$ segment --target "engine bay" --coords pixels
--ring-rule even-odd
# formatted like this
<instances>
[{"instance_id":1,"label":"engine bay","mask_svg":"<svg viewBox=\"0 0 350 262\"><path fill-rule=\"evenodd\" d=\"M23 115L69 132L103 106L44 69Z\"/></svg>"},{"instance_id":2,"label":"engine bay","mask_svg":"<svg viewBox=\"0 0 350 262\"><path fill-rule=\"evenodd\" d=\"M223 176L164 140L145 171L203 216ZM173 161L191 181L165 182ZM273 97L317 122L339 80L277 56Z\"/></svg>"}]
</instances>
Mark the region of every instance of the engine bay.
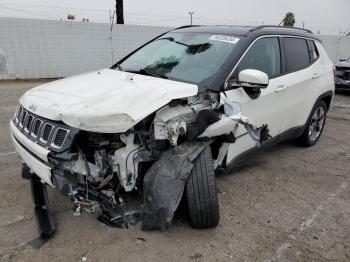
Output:
<instances>
[{"instance_id":1,"label":"engine bay","mask_svg":"<svg viewBox=\"0 0 350 262\"><path fill-rule=\"evenodd\" d=\"M55 187L72 200L74 215L79 215L84 211L94 214L101 221L107 224L119 227L124 227L138 220L142 217L143 210L147 209L147 189L152 188L152 184L145 185L144 180L149 172L153 172L152 176L156 176L168 171L175 177L180 175L175 173L188 172L179 170L168 170L167 163L171 157L164 157L169 152L176 150L181 151L181 157L188 157L206 146L210 146L215 164L215 168L225 165L224 160L228 149L228 145L236 141L235 134L239 125L243 125L247 131L245 135L249 135L258 145L269 138L267 126L257 127L245 116L241 114L240 104L228 101L224 93L216 93L205 91L194 97L175 100L144 119L125 133L119 134L100 133L81 131L76 134L68 151L54 153L48 158L54 166L52 180ZM164 220L171 220L178 204L172 209ZM150 171L154 165L163 165L163 169L156 171L160 174ZM136 206L134 201L130 200L130 195L139 195ZM182 192L174 192L181 195L173 196L177 199L182 197ZM169 184L168 191L173 190ZM176 161L183 161L184 158L180 158ZM143 196L144 203L140 202ZM163 198L159 194L157 198Z\"/></svg>"}]
</instances>

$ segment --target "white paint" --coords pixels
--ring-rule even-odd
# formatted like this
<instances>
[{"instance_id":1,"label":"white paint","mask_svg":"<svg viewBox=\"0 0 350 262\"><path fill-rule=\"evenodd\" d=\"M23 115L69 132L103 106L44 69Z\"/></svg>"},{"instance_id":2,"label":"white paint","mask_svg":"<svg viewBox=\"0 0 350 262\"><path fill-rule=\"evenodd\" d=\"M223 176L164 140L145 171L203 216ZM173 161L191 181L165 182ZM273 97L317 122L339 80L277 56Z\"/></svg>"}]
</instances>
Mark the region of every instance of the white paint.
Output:
<instances>
[{"instance_id":1,"label":"white paint","mask_svg":"<svg viewBox=\"0 0 350 262\"><path fill-rule=\"evenodd\" d=\"M252 84L265 85L267 86L269 82L269 79L267 74L261 71L252 69L246 69L239 72L239 81L245 83Z\"/></svg>"},{"instance_id":2,"label":"white paint","mask_svg":"<svg viewBox=\"0 0 350 262\"><path fill-rule=\"evenodd\" d=\"M325 206L329 205L332 200L340 195L347 187L348 186L346 182L343 182L335 192L330 194L325 201L320 204L320 205L316 207L315 211L307 218L302 222L299 228L299 232L302 232L308 228L321 213L324 210ZM286 242L281 244L278 248L276 252L276 257L273 258L268 261L275 261L276 259L280 259L283 255L286 249L290 247L291 246L289 242ZM296 238L294 235L290 235L290 239L296 240Z\"/></svg>"},{"instance_id":3,"label":"white paint","mask_svg":"<svg viewBox=\"0 0 350 262\"><path fill-rule=\"evenodd\" d=\"M17 152L8 152L6 153L0 153L0 156L6 156L10 155L17 154Z\"/></svg>"},{"instance_id":4,"label":"white paint","mask_svg":"<svg viewBox=\"0 0 350 262\"><path fill-rule=\"evenodd\" d=\"M199 88L195 85L164 79L118 71L109 69L102 69L104 70L79 75L60 80L42 85L31 90L24 94L20 100L21 105L33 113L52 120L62 121L70 126L89 131L105 133L118 133L125 132L147 116L167 104L174 99L183 98L196 95Z\"/></svg>"},{"instance_id":5,"label":"white paint","mask_svg":"<svg viewBox=\"0 0 350 262\"><path fill-rule=\"evenodd\" d=\"M325 206L329 204L333 199L337 197L341 194L343 190L347 188L347 183L345 182L343 182L335 192L330 194L325 201L318 206L316 208L314 212L307 218L306 218L300 226L300 231L303 231L309 227L313 222L321 213L324 210Z\"/></svg>"},{"instance_id":6,"label":"white paint","mask_svg":"<svg viewBox=\"0 0 350 262\"><path fill-rule=\"evenodd\" d=\"M233 44L237 44L240 39L237 37L226 35L213 35L208 39L214 41L218 41L225 42Z\"/></svg>"},{"instance_id":7,"label":"white paint","mask_svg":"<svg viewBox=\"0 0 350 262\"><path fill-rule=\"evenodd\" d=\"M301 225L299 229L301 230L299 231L303 231L310 226L313 222L320 214L323 209L323 205L319 205L321 206L318 206L311 216L306 219Z\"/></svg>"},{"instance_id":8,"label":"white paint","mask_svg":"<svg viewBox=\"0 0 350 262\"><path fill-rule=\"evenodd\" d=\"M340 102L342 103L336 103L335 102L334 107L345 108L350 108L350 104L349 104L345 102Z\"/></svg>"},{"instance_id":9,"label":"white paint","mask_svg":"<svg viewBox=\"0 0 350 262\"><path fill-rule=\"evenodd\" d=\"M134 143L134 139L135 135L130 134L126 137L125 135L121 135L121 140L126 146L118 149L114 152L113 163L113 170L118 176L119 181L122 186L126 192L130 192L134 189L138 175L139 174L138 170L140 155L140 146Z\"/></svg>"},{"instance_id":10,"label":"white paint","mask_svg":"<svg viewBox=\"0 0 350 262\"><path fill-rule=\"evenodd\" d=\"M276 258L280 259L282 257L285 250L291 247L290 243L284 243L277 249L276 254Z\"/></svg>"},{"instance_id":11,"label":"white paint","mask_svg":"<svg viewBox=\"0 0 350 262\"><path fill-rule=\"evenodd\" d=\"M257 127L267 123L270 130L270 135L273 137L292 128L301 126L305 124L318 97L322 94L328 91L334 91L334 80L333 65L321 43L316 43L320 54L320 58L310 66L301 70L270 79L269 84L266 88L261 90L261 94L258 99L252 100L242 88L231 90L226 92L228 100L241 103L242 114L248 116ZM227 158L228 163L240 154L256 146L256 144L247 136L243 136L229 147ZM246 132L241 126L237 132L237 136ZM316 74L320 75L317 79L312 77Z\"/></svg>"},{"instance_id":12,"label":"white paint","mask_svg":"<svg viewBox=\"0 0 350 262\"><path fill-rule=\"evenodd\" d=\"M23 160L34 173L40 177L40 178L51 186L54 187L51 180L51 168L41 162L33 156L17 142L17 141L12 134L11 137L14 146L16 150L19 154Z\"/></svg>"},{"instance_id":13,"label":"white paint","mask_svg":"<svg viewBox=\"0 0 350 262\"><path fill-rule=\"evenodd\" d=\"M16 138L19 142L27 148L33 153L41 159L46 162L48 162L48 158L47 158L50 151L41 146L29 139L17 129L17 127L12 123L14 122L10 121L10 128L12 136Z\"/></svg>"}]
</instances>

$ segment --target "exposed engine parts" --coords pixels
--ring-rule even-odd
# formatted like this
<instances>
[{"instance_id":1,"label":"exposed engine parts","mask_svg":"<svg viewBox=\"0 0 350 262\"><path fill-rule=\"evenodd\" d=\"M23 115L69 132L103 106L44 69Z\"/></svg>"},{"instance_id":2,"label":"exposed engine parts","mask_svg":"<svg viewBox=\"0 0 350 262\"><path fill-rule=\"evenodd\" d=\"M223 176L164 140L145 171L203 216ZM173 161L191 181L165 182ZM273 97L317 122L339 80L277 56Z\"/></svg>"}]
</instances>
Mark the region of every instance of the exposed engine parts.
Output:
<instances>
[{"instance_id":1,"label":"exposed engine parts","mask_svg":"<svg viewBox=\"0 0 350 262\"><path fill-rule=\"evenodd\" d=\"M51 156L56 167L53 173L52 179L55 186L72 200L74 215L79 215L84 211L95 215L99 221L115 227L125 227L129 224L136 223L142 216L144 229L163 229L170 225L173 215L181 198L185 182L192 167L191 162L205 146L212 146L212 150L216 151L214 162L215 168L223 164L230 143L234 143L236 139L235 135L240 124L246 128L247 133L258 145L270 137L266 125L259 128L254 125L252 121L241 113L240 104L228 100L225 95L208 92L200 92L197 96L186 99L175 100L140 122L134 128L123 134L104 134L81 132L76 136L74 146L71 151ZM139 196L143 191L144 197L143 209L140 202L131 201L127 192L133 192Z\"/></svg>"}]
</instances>

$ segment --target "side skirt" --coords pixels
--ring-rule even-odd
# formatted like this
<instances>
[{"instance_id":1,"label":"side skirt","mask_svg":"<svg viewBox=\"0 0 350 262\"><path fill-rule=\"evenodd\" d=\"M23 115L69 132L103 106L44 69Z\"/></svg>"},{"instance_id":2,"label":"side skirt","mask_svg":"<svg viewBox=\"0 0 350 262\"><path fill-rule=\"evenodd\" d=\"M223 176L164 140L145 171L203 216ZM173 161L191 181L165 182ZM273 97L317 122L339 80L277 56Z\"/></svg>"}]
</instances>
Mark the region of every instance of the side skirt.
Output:
<instances>
[{"instance_id":1,"label":"side skirt","mask_svg":"<svg viewBox=\"0 0 350 262\"><path fill-rule=\"evenodd\" d=\"M281 142L294 139L298 137L302 134L305 129L305 125L299 127L295 127L285 131L277 136L274 137L259 146L256 146L248 150L243 152L230 161L224 168L226 172L228 172L241 163L245 160L252 157L257 154L264 151Z\"/></svg>"}]
</instances>

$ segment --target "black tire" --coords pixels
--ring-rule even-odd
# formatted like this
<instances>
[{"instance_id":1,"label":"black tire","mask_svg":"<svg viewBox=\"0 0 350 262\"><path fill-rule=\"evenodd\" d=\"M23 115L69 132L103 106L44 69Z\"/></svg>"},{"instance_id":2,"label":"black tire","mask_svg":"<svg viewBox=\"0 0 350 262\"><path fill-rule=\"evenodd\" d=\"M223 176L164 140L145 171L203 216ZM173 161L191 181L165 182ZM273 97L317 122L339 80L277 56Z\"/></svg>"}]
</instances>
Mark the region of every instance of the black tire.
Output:
<instances>
[{"instance_id":1,"label":"black tire","mask_svg":"<svg viewBox=\"0 0 350 262\"><path fill-rule=\"evenodd\" d=\"M219 206L217 192L216 181L214 169L214 165L211 153L210 147L206 147L197 158L194 162L194 165L186 184L186 194L189 212L190 222L193 228L200 229L217 227L220 219Z\"/></svg>"},{"instance_id":2,"label":"black tire","mask_svg":"<svg viewBox=\"0 0 350 262\"><path fill-rule=\"evenodd\" d=\"M322 134L326 120L327 111L327 107L325 101L321 100L320 99L315 105L312 110L307 123L305 129L303 133L297 140L298 144L302 145L303 146L308 147L312 146L317 143ZM309 129L310 131L310 127L314 122L313 117L315 113L318 109L322 109L324 113L324 117L322 123L319 127L318 129L319 131L319 135L318 133L317 137L312 137L310 134Z\"/></svg>"}]
</instances>

